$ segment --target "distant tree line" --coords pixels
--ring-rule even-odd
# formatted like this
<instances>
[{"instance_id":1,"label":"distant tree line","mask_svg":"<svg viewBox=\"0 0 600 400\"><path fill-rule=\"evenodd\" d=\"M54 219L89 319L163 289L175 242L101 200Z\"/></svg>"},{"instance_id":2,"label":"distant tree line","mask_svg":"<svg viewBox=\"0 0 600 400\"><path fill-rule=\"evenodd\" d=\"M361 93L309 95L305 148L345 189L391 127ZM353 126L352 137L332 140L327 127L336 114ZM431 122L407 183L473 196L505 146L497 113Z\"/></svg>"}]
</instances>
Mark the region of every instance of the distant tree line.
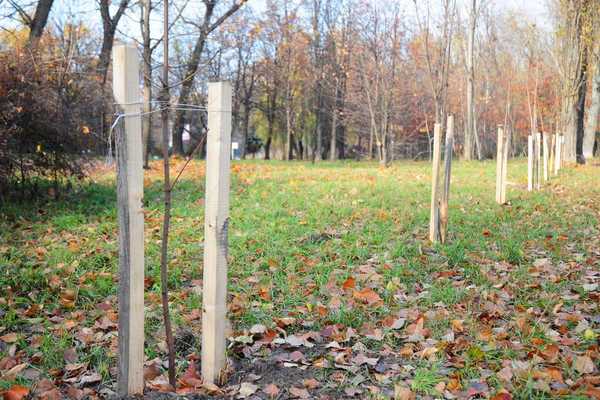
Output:
<instances>
[{"instance_id":1,"label":"distant tree line","mask_svg":"<svg viewBox=\"0 0 600 400\"><path fill-rule=\"evenodd\" d=\"M260 13L244 0L202 0L200 7L191 7L189 0L173 0L169 25L171 50L170 87L172 153L188 156L205 135L206 118L192 106L205 106L207 80L230 79L235 91L233 106L234 141L239 142L242 158L254 153L266 158L318 160L347 158L374 159L386 165L392 157L424 158L429 155L434 122L443 122L448 114L455 115L457 138L455 151L465 159L494 157L497 125L504 124L511 137L513 155L522 154L528 133L538 131L565 133L567 161L583 160L592 156L596 146L600 103L600 0L552 0L547 4L552 23L535 25L526 14L497 6L486 0L472 0L460 6L453 0L401 2L390 0L371 2L351 0L268 0ZM114 111L110 88L110 56L115 39L138 42L142 57L143 133L146 162L160 149L161 137L153 114L162 102L159 75L162 32L154 21L162 19L161 0L120 1L96 0L98 28L74 15L59 15L52 0L14 0L0 4L1 18L10 22L0 35L0 183L3 187L47 176L81 175L88 155L106 154L110 142L109 133Z\"/></svg>"}]
</instances>

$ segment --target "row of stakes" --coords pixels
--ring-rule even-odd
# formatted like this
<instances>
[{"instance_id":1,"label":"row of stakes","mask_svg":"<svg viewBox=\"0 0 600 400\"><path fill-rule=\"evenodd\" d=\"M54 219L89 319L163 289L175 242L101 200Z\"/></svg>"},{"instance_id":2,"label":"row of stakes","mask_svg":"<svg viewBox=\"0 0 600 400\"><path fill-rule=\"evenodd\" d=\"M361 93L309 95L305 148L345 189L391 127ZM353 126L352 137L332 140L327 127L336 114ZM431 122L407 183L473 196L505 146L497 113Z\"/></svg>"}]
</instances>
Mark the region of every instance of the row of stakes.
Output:
<instances>
[{"instance_id":1,"label":"row of stakes","mask_svg":"<svg viewBox=\"0 0 600 400\"><path fill-rule=\"evenodd\" d=\"M446 124L446 136L444 154L444 167L441 171L441 154L442 126L439 122L434 125L434 140L432 162L432 181L429 238L431 242L445 243L447 237L448 219L448 202L450 189L451 171L454 137L454 117L449 114ZM563 165L565 141L563 135L550 135L539 132L528 136L528 191L540 190L543 182L549 181L551 170L556 176ZM499 125L497 130L496 181L496 202L501 205L507 204L506 194L508 163L510 144L510 136L506 132L503 126Z\"/></svg>"},{"instance_id":2,"label":"row of stakes","mask_svg":"<svg viewBox=\"0 0 600 400\"><path fill-rule=\"evenodd\" d=\"M139 56L135 45L116 45L113 54L113 94L122 114L124 129L117 131L117 198L119 229L119 312L118 333L119 349L118 372L118 390L120 395L143 395L144 385L144 248L143 179L141 104L139 84L140 70ZM230 173L231 123L232 90L229 82L215 82L208 85L208 123L204 222L205 226L203 269L203 284L201 373L205 383L218 383L226 363L227 263ZM442 154L442 125L436 123L434 131L433 166L430 225L430 241L445 243L447 235L452 156L454 140L454 118L449 115L446 128L443 173L441 168ZM529 137L529 190L539 189L542 178L547 181L549 159L556 174L561 165L564 140L563 136L552 136L552 146L548 145L547 135L536 134ZM506 204L506 186L507 164L510 142L502 126L498 127L496 202Z\"/></svg>"}]
</instances>

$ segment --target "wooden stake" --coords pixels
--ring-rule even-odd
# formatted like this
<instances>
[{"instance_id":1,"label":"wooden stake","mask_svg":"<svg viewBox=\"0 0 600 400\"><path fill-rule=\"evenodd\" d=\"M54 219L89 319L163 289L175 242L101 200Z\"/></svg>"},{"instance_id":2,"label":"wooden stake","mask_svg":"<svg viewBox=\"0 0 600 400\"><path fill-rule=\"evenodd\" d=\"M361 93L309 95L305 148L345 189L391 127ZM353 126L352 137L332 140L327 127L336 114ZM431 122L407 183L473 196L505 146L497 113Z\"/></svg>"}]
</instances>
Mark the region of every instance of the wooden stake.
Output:
<instances>
[{"instance_id":1,"label":"wooden stake","mask_svg":"<svg viewBox=\"0 0 600 400\"><path fill-rule=\"evenodd\" d=\"M555 175L559 173L561 162L561 136L558 134L556 134L555 153L555 160L554 169Z\"/></svg>"},{"instance_id":2,"label":"wooden stake","mask_svg":"<svg viewBox=\"0 0 600 400\"><path fill-rule=\"evenodd\" d=\"M532 191L534 186L533 180L534 174L533 167L534 169L534 150L533 135L529 135L528 138L528 191Z\"/></svg>"},{"instance_id":3,"label":"wooden stake","mask_svg":"<svg viewBox=\"0 0 600 400\"><path fill-rule=\"evenodd\" d=\"M117 45L113 51L113 91L115 99L124 115L124 129L117 131L116 139L117 147L117 195L119 230L119 301L118 342L119 346L118 377L118 390L120 395L127 396L142 394L144 387L143 372L144 350L144 218L142 206L143 194L143 168L141 106L139 88L139 60L136 47L129 45Z\"/></svg>"},{"instance_id":4,"label":"wooden stake","mask_svg":"<svg viewBox=\"0 0 600 400\"><path fill-rule=\"evenodd\" d=\"M226 323L227 270L230 169L232 89L228 82L215 82L208 85L208 125L205 200L205 232L203 286L202 351L202 376L205 383L219 383L226 359L226 339L225 335Z\"/></svg>"},{"instance_id":5,"label":"wooden stake","mask_svg":"<svg viewBox=\"0 0 600 400\"><path fill-rule=\"evenodd\" d=\"M440 239L439 234L439 175L441 159L441 153L440 149L441 145L441 124L437 123L434 126L434 141L432 165L432 182L431 203L430 222L429 237L431 242L436 242Z\"/></svg>"},{"instance_id":6,"label":"wooden stake","mask_svg":"<svg viewBox=\"0 0 600 400\"><path fill-rule=\"evenodd\" d=\"M556 135L552 133L549 151L550 158L549 161L549 166L551 173L555 175L556 173L555 163L556 157Z\"/></svg>"},{"instance_id":7,"label":"wooden stake","mask_svg":"<svg viewBox=\"0 0 600 400\"><path fill-rule=\"evenodd\" d=\"M560 160L560 168L563 168L565 164L565 156L564 158L565 150L565 139L564 135L561 135L560 138L560 151L561 155Z\"/></svg>"},{"instance_id":8,"label":"wooden stake","mask_svg":"<svg viewBox=\"0 0 600 400\"><path fill-rule=\"evenodd\" d=\"M453 115L449 115L447 119L447 123L444 160L445 160L444 177L444 184L441 196L440 207L440 235L441 243L445 243L447 238L448 218L449 218L448 211L448 207L451 178L451 169L453 150L454 126L454 122Z\"/></svg>"},{"instance_id":9,"label":"wooden stake","mask_svg":"<svg viewBox=\"0 0 600 400\"><path fill-rule=\"evenodd\" d=\"M501 200L502 204L507 204L506 196L507 180L508 162L508 158L510 146L510 135L503 129L504 142L503 147L504 152L503 156L502 183Z\"/></svg>"},{"instance_id":10,"label":"wooden stake","mask_svg":"<svg viewBox=\"0 0 600 400\"><path fill-rule=\"evenodd\" d=\"M535 134L535 170L536 174L535 179L535 189L539 191L542 187L542 135L540 131Z\"/></svg>"},{"instance_id":11,"label":"wooden stake","mask_svg":"<svg viewBox=\"0 0 600 400\"><path fill-rule=\"evenodd\" d=\"M502 197L503 178L504 174L503 172L504 166L504 145L505 147L504 131L501 125L499 125L497 131L497 157L496 180L496 202L499 204L504 204Z\"/></svg>"},{"instance_id":12,"label":"wooden stake","mask_svg":"<svg viewBox=\"0 0 600 400\"><path fill-rule=\"evenodd\" d=\"M548 172L549 152L548 134L544 134L542 135L543 145L543 178L544 182L547 182L549 178Z\"/></svg>"}]
</instances>

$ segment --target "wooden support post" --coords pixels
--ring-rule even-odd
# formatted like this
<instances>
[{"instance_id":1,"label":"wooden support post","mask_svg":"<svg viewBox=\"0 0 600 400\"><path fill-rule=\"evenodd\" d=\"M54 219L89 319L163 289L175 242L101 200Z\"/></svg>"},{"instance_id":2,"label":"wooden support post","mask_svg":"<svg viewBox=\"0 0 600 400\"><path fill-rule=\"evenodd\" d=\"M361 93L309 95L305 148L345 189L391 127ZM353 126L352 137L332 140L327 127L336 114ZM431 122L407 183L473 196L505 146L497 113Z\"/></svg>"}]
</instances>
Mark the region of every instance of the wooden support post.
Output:
<instances>
[{"instance_id":1,"label":"wooden support post","mask_svg":"<svg viewBox=\"0 0 600 400\"><path fill-rule=\"evenodd\" d=\"M549 146L548 137L547 133L542 135L543 145L543 178L544 182L547 182L549 178L548 172L549 152Z\"/></svg>"},{"instance_id":2,"label":"wooden support post","mask_svg":"<svg viewBox=\"0 0 600 400\"><path fill-rule=\"evenodd\" d=\"M113 93L123 115L124 129L118 129L116 137L117 161L117 199L119 230L119 274L118 307L119 314L118 329L119 358L118 363L118 390L120 395L127 396L142 394L144 387L143 373L144 351L144 218L142 206L143 194L143 165L141 108L139 84L139 59L136 47L131 45L117 45L113 51Z\"/></svg>"},{"instance_id":3,"label":"wooden support post","mask_svg":"<svg viewBox=\"0 0 600 400\"><path fill-rule=\"evenodd\" d=\"M439 241L439 175L441 159L441 124L437 123L434 126L434 140L432 164L432 180L431 203L429 238L431 242L435 242Z\"/></svg>"},{"instance_id":4,"label":"wooden support post","mask_svg":"<svg viewBox=\"0 0 600 400\"><path fill-rule=\"evenodd\" d=\"M528 138L528 191L532 191L534 187L534 181L533 183L534 175L534 144L533 135L529 135Z\"/></svg>"},{"instance_id":5,"label":"wooden support post","mask_svg":"<svg viewBox=\"0 0 600 400\"><path fill-rule=\"evenodd\" d=\"M504 131L501 125L499 125L497 131L497 156L496 179L496 202L499 204L504 204L502 197L503 176L504 162L504 148L505 142L504 135Z\"/></svg>"},{"instance_id":6,"label":"wooden support post","mask_svg":"<svg viewBox=\"0 0 600 400\"><path fill-rule=\"evenodd\" d=\"M219 383L226 361L226 317L228 233L229 213L230 165L232 95L231 85L227 82L216 82L208 84L208 124L205 199L205 228L203 288L202 343L202 353L201 362L202 376L205 383Z\"/></svg>"},{"instance_id":7,"label":"wooden support post","mask_svg":"<svg viewBox=\"0 0 600 400\"><path fill-rule=\"evenodd\" d=\"M550 145L549 150L550 159L549 160L549 164L550 172L555 175L556 173L555 165L556 155L556 150L555 152L556 146L556 136L554 133L551 137Z\"/></svg>"},{"instance_id":8,"label":"wooden support post","mask_svg":"<svg viewBox=\"0 0 600 400\"><path fill-rule=\"evenodd\" d=\"M541 132L536 132L535 137L535 173L536 171L535 180L535 189L539 191L542 187L542 136Z\"/></svg>"},{"instance_id":9,"label":"wooden support post","mask_svg":"<svg viewBox=\"0 0 600 400\"><path fill-rule=\"evenodd\" d=\"M506 196L507 180L508 162L508 158L510 146L510 135L503 129L504 143L503 148L504 152L503 156L502 183L501 199L503 205L507 203Z\"/></svg>"},{"instance_id":10,"label":"wooden support post","mask_svg":"<svg viewBox=\"0 0 600 400\"><path fill-rule=\"evenodd\" d=\"M498 125L497 142L497 158L496 191L496 202L499 204L506 204L506 189L507 169L507 165L509 149L509 137L504 130L503 125Z\"/></svg>"},{"instance_id":11,"label":"wooden support post","mask_svg":"<svg viewBox=\"0 0 600 400\"><path fill-rule=\"evenodd\" d=\"M447 121L444 161L445 161L444 176L444 182L441 195L440 206L440 237L441 243L445 243L447 238L448 218L449 220L448 208L450 188L451 178L451 168L453 152L454 128L454 120L453 115L449 115Z\"/></svg>"},{"instance_id":12,"label":"wooden support post","mask_svg":"<svg viewBox=\"0 0 600 400\"><path fill-rule=\"evenodd\" d=\"M555 163L554 167L555 171L555 174L558 174L559 171L561 166L561 140L562 136L558 134L556 134L556 138L555 157Z\"/></svg>"},{"instance_id":13,"label":"wooden support post","mask_svg":"<svg viewBox=\"0 0 600 400\"><path fill-rule=\"evenodd\" d=\"M565 150L565 139L564 135L561 135L560 138L560 155L561 153L560 162L560 167L561 169L564 167L565 163L565 156L564 158Z\"/></svg>"}]
</instances>

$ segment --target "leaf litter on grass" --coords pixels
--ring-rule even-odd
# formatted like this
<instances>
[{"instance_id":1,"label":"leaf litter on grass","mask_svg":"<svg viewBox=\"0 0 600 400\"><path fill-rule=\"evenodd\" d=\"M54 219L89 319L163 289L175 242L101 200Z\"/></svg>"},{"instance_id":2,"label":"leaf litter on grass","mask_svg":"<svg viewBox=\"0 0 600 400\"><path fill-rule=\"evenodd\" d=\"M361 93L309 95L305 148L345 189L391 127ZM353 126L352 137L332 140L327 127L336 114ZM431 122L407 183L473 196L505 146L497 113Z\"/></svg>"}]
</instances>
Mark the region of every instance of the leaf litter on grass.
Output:
<instances>
[{"instance_id":1,"label":"leaf litter on grass","mask_svg":"<svg viewBox=\"0 0 600 400\"><path fill-rule=\"evenodd\" d=\"M155 392L174 390L181 395L202 394L225 398L474 398L545 398L566 395L600 398L598 334L599 328L600 242L598 188L588 184L594 173L584 167L562 185L552 185L536 195L511 190L511 207L497 212L484 183L457 168L456 202L452 207L449 245L432 247L426 241L427 210L427 163L400 163L383 172L366 163L350 169L341 164L326 170L330 179L322 180L323 170L309 164L293 170L289 165L254 162L233 164L229 316L231 320L228 379L222 387L204 385L199 372L199 341L183 338L200 337L201 273L201 229L203 164L194 162L175 192L171 297L175 325L186 332L180 332L178 388L168 387L164 335L160 328L160 306L156 262L160 219L159 170L153 166L145 180L148 199L146 229L148 255L146 287L146 387ZM61 228L53 227L53 216L72 212L67 205L55 204L41 214L34 210L20 219L38 221L34 228L5 215L0 245L2 261L8 266L0 277L7 290L0 299L0 380L3 396L92 398L115 393L117 331L115 218L111 210L75 219L61 218ZM97 181L112 187L114 176L98 176ZM519 162L512 173L523 173L525 164Z\"/></svg>"}]
</instances>

